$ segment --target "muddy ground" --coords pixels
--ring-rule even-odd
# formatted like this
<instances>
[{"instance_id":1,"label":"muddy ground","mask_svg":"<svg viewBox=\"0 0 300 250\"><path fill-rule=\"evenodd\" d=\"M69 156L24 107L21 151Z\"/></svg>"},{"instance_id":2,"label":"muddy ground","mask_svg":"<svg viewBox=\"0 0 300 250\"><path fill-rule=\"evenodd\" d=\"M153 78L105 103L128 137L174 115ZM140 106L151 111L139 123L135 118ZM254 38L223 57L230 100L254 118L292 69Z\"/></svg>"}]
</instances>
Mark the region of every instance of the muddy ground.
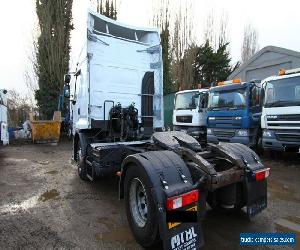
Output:
<instances>
[{"instance_id":1,"label":"muddy ground","mask_svg":"<svg viewBox=\"0 0 300 250\"><path fill-rule=\"evenodd\" d=\"M78 179L76 167L70 163L71 143L61 143L57 146L24 144L0 148L0 249L141 249L132 236L127 223L123 202L118 200L118 182L117 177L90 183ZM272 169L268 185L268 193L269 201L268 208L251 221L247 220L243 214L222 214L211 211L207 211L207 216L203 223L203 228L205 240L205 249L242 249L239 245L239 232L258 232L297 231L300 227L300 155L275 155L274 159L264 157L264 164ZM271 247L263 247L259 249L274 249ZM298 237L298 250L300 243Z\"/></svg>"}]
</instances>

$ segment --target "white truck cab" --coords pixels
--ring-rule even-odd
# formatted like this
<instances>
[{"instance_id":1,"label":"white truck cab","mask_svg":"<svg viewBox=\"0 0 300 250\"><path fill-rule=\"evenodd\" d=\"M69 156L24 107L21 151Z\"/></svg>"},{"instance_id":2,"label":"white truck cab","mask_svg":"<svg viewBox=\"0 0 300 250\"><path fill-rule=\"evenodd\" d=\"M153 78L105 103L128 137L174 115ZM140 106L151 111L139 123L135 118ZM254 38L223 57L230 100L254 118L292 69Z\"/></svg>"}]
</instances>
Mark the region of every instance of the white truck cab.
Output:
<instances>
[{"instance_id":1,"label":"white truck cab","mask_svg":"<svg viewBox=\"0 0 300 250\"><path fill-rule=\"evenodd\" d=\"M208 89L196 89L192 90L188 90L180 91L175 94L174 102L173 117L173 129L177 131L182 131L186 132L197 139L202 140L206 140L206 111L208 99Z\"/></svg>"},{"instance_id":2,"label":"white truck cab","mask_svg":"<svg viewBox=\"0 0 300 250\"><path fill-rule=\"evenodd\" d=\"M2 145L6 145L9 144L8 124L7 119L7 90L3 89L0 89L0 126L1 140L0 140Z\"/></svg>"},{"instance_id":3,"label":"white truck cab","mask_svg":"<svg viewBox=\"0 0 300 250\"><path fill-rule=\"evenodd\" d=\"M70 102L70 116L73 135L77 132L83 130L101 131L102 138L109 138L108 134L116 139L125 140L128 136L135 138L134 134L151 137L153 130L163 130L163 75L162 52L159 29L153 28L143 28L130 26L113 20L88 9L85 16L80 12L78 18L76 14L77 8L75 8L74 21L75 28L72 34L72 44L71 59L73 59L72 73L68 75ZM132 118L127 119L125 113ZM124 121L130 119L130 124Z\"/></svg>"},{"instance_id":4,"label":"white truck cab","mask_svg":"<svg viewBox=\"0 0 300 250\"><path fill-rule=\"evenodd\" d=\"M264 149L283 151L289 151L300 152L300 68L296 69L290 70L280 70L278 76L271 76L262 81L264 99L261 120L261 124L263 131L263 145Z\"/></svg>"}]
</instances>

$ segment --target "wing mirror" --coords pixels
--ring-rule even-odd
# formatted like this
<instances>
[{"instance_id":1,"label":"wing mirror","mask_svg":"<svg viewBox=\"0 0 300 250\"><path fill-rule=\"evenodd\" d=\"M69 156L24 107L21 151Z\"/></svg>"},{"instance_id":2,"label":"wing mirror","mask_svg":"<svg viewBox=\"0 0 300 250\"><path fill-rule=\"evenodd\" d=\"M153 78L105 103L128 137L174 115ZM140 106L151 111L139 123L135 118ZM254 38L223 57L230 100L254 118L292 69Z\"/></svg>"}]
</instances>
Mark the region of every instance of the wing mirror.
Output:
<instances>
[{"instance_id":1,"label":"wing mirror","mask_svg":"<svg viewBox=\"0 0 300 250\"><path fill-rule=\"evenodd\" d=\"M66 85L70 85L69 84L71 80L71 75L70 74L66 74L64 77L64 82Z\"/></svg>"},{"instance_id":2,"label":"wing mirror","mask_svg":"<svg viewBox=\"0 0 300 250\"><path fill-rule=\"evenodd\" d=\"M262 88L260 94L260 106L262 106L264 102L265 96L265 90L266 89Z\"/></svg>"}]
</instances>

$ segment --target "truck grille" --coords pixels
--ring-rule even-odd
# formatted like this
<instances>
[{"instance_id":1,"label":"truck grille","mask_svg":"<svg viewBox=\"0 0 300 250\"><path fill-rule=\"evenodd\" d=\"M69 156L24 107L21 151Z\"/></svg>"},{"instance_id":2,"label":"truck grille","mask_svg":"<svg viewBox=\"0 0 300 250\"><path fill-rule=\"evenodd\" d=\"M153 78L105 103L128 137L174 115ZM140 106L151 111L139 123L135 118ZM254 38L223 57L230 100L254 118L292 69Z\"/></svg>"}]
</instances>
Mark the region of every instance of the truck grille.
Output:
<instances>
[{"instance_id":1,"label":"truck grille","mask_svg":"<svg viewBox=\"0 0 300 250\"><path fill-rule=\"evenodd\" d=\"M233 137L235 135L235 131L233 130L218 130L214 129L213 132L215 136L220 137L228 137L226 138L230 137Z\"/></svg>"},{"instance_id":2,"label":"truck grille","mask_svg":"<svg viewBox=\"0 0 300 250\"><path fill-rule=\"evenodd\" d=\"M176 116L176 121L180 123L192 123L192 116Z\"/></svg>"},{"instance_id":3,"label":"truck grille","mask_svg":"<svg viewBox=\"0 0 300 250\"><path fill-rule=\"evenodd\" d=\"M231 120L229 121L234 120L235 120L235 117L216 117L217 120Z\"/></svg>"},{"instance_id":4,"label":"truck grille","mask_svg":"<svg viewBox=\"0 0 300 250\"><path fill-rule=\"evenodd\" d=\"M222 127L226 126L233 127L240 127L242 124L242 120L236 120L236 117L216 117L215 120L208 120L209 126L212 127Z\"/></svg>"},{"instance_id":5,"label":"truck grille","mask_svg":"<svg viewBox=\"0 0 300 250\"><path fill-rule=\"evenodd\" d=\"M290 114L288 115L277 115L277 118L268 118L268 121L300 121L300 114Z\"/></svg>"},{"instance_id":6,"label":"truck grille","mask_svg":"<svg viewBox=\"0 0 300 250\"><path fill-rule=\"evenodd\" d=\"M270 127L300 127L300 114L289 114L287 115L274 115L272 118L268 117L267 118L267 125Z\"/></svg>"},{"instance_id":7,"label":"truck grille","mask_svg":"<svg viewBox=\"0 0 300 250\"><path fill-rule=\"evenodd\" d=\"M300 131L299 133L283 132L275 132L277 140L282 141L295 142L299 142L300 144Z\"/></svg>"}]
</instances>

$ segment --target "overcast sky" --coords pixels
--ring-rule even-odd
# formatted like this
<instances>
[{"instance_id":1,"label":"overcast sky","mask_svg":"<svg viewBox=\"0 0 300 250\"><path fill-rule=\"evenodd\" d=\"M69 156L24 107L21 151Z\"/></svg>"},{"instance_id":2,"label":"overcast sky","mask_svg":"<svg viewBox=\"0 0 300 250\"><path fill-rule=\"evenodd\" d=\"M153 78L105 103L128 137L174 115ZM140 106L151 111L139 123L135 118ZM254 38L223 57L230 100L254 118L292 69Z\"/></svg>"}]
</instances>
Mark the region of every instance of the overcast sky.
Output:
<instances>
[{"instance_id":1,"label":"overcast sky","mask_svg":"<svg viewBox=\"0 0 300 250\"><path fill-rule=\"evenodd\" d=\"M206 19L209 13L213 13L216 18L220 17L225 12L228 16L228 28L232 61L235 62L239 60L244 28L245 24L251 23L256 29L259 35L258 42L260 48L270 45L279 46L298 51L300 51L300 20L299 16L300 4L300 0L287 0L283 1L275 0L255 0L249 1L225 0L195 0L193 13L194 19L194 27L195 39L198 44L203 43L203 35ZM21 92L26 93L26 87L24 74L29 65L28 58L32 48L32 31L36 22L35 11L35 0L15 0L13 1L1 1L0 16L0 30L1 34L0 43L0 71L1 75L0 88L15 89ZM147 26L149 22L151 10L151 0L121 0L118 19L122 22L137 26ZM171 0L172 4L176 4L180 0ZM82 0L73 0L76 1L84 1Z\"/></svg>"}]
</instances>

